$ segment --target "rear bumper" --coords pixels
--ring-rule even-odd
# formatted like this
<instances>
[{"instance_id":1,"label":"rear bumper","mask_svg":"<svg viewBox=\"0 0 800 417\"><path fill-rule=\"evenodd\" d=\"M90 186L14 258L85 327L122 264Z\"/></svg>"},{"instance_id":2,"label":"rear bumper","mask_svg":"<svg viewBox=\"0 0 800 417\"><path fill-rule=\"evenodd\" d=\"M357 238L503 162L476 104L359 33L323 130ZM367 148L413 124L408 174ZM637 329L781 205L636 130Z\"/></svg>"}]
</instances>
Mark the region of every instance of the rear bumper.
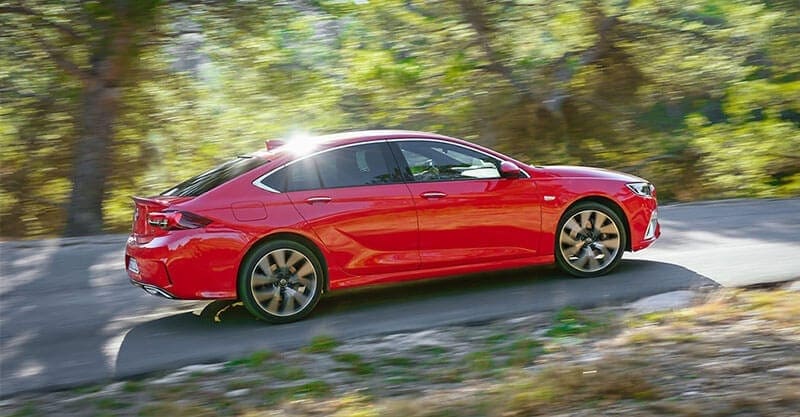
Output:
<instances>
[{"instance_id":1,"label":"rear bumper","mask_svg":"<svg viewBox=\"0 0 800 417\"><path fill-rule=\"evenodd\" d=\"M153 285L141 283L132 279L130 281L132 285L141 288L146 292L151 295L155 295L163 297L169 299L177 299L173 295L162 289Z\"/></svg>"},{"instance_id":2,"label":"rear bumper","mask_svg":"<svg viewBox=\"0 0 800 417\"><path fill-rule=\"evenodd\" d=\"M157 244L153 245L156 239L144 244L140 244L136 242L135 238L129 237L126 247L125 261L126 271L132 283L143 288L146 286L153 287L170 294L174 286L167 269L165 261L167 257L168 252L166 247ZM177 298L173 296L170 298Z\"/></svg>"},{"instance_id":3,"label":"rear bumper","mask_svg":"<svg viewBox=\"0 0 800 417\"><path fill-rule=\"evenodd\" d=\"M147 241L138 240L132 236L127 241L125 257L126 272L132 284L141 288L150 294L173 299L200 300L207 299L236 299L236 284L237 268L242 247L231 243L230 235L222 233L206 233L199 229L181 231Z\"/></svg>"}]
</instances>

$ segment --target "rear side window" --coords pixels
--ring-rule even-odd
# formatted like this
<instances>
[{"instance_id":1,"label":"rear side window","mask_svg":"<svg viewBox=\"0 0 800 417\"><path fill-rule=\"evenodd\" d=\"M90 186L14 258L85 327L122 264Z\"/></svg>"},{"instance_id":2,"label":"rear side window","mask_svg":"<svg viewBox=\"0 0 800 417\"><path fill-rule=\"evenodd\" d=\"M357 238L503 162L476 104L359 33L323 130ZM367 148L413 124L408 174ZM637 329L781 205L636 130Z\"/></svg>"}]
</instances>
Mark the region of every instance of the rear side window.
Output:
<instances>
[{"instance_id":1,"label":"rear side window","mask_svg":"<svg viewBox=\"0 0 800 417\"><path fill-rule=\"evenodd\" d=\"M373 143L338 149L315 156L322 182L325 188L332 188L382 184L387 184L401 181L399 169L393 169L396 165L385 143Z\"/></svg>"},{"instance_id":2,"label":"rear side window","mask_svg":"<svg viewBox=\"0 0 800 417\"><path fill-rule=\"evenodd\" d=\"M252 156L240 156L233 160L222 164L214 168L185 181L162 193L161 196L195 197L260 166L268 162L264 158Z\"/></svg>"},{"instance_id":3,"label":"rear side window","mask_svg":"<svg viewBox=\"0 0 800 417\"><path fill-rule=\"evenodd\" d=\"M275 191L281 192L290 191L299 191L317 189L322 188L318 172L316 165L312 159L304 159L292 164L275 170L262 180L261 183L266 186Z\"/></svg>"},{"instance_id":4,"label":"rear side window","mask_svg":"<svg viewBox=\"0 0 800 417\"><path fill-rule=\"evenodd\" d=\"M384 143L373 143L353 146L336 149L303 159L272 172L261 181L264 186L279 192L308 190L326 188L334 188L396 183L402 181L402 174L393 157L389 152L388 145Z\"/></svg>"}]
</instances>

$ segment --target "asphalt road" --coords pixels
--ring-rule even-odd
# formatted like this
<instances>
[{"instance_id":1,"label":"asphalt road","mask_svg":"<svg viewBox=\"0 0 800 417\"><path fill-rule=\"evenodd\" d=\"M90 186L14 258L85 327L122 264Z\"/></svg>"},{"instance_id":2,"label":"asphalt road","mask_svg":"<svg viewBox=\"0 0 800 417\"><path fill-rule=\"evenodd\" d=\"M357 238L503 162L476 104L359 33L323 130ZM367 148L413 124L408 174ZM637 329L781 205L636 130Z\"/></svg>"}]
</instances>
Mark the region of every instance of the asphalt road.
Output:
<instances>
[{"instance_id":1,"label":"asphalt road","mask_svg":"<svg viewBox=\"0 0 800 417\"><path fill-rule=\"evenodd\" d=\"M518 316L570 306L581 307L616 304L663 292L709 285L739 286L800 278L800 199L784 200L748 200L665 206L660 209L663 236L653 247L635 254L627 254L619 268L609 276L592 279L573 279L551 267L529 269L337 293L326 296L307 320L278 327L254 321L241 307L219 302L177 302L150 296L130 285L122 266L124 236L106 236L90 239L58 239L41 241L0 243L0 396L5 397L21 391L60 388L141 374L188 364L219 361L239 357L258 349L279 351L304 346L314 335L325 334L340 338L411 331L451 324L476 324L497 318Z\"/></svg>"}]
</instances>

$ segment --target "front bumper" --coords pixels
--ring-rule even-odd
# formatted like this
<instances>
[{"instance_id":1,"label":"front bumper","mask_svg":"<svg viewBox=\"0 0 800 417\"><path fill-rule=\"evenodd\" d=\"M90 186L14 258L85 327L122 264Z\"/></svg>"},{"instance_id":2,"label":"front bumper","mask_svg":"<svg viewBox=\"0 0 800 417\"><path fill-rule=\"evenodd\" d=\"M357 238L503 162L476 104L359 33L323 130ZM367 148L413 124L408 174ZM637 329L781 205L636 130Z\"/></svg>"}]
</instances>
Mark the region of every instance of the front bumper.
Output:
<instances>
[{"instance_id":1,"label":"front bumper","mask_svg":"<svg viewBox=\"0 0 800 417\"><path fill-rule=\"evenodd\" d=\"M646 248L650 246L660 237L661 233L660 225L658 217L658 211L654 200L653 205L645 210L645 213L649 213L649 216L645 216L646 222L632 230L634 240L631 244L632 251L638 251ZM636 239L637 236L642 236L638 239Z\"/></svg>"}]
</instances>

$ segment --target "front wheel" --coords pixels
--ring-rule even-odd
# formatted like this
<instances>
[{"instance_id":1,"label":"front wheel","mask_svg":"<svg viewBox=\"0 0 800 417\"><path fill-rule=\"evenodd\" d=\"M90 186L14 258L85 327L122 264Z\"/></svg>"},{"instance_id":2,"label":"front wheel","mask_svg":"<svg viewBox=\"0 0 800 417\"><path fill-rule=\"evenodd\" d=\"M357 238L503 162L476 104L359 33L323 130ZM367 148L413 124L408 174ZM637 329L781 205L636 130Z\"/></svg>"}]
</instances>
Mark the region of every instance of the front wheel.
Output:
<instances>
[{"instance_id":1,"label":"front wheel","mask_svg":"<svg viewBox=\"0 0 800 417\"><path fill-rule=\"evenodd\" d=\"M566 212L559 223L555 245L555 255L557 262L562 269L571 274L578 277L591 277L603 275L615 268L620 261L625 248L627 238L623 223L617 214L607 206L592 202L585 202L577 205Z\"/></svg>"},{"instance_id":2,"label":"front wheel","mask_svg":"<svg viewBox=\"0 0 800 417\"><path fill-rule=\"evenodd\" d=\"M322 292L324 273L319 260L312 250L297 242L289 240L276 240L263 243L246 257L239 273L238 288L240 298L247 310L258 318L273 323L286 323L298 320L308 315L318 302Z\"/></svg>"}]
</instances>

